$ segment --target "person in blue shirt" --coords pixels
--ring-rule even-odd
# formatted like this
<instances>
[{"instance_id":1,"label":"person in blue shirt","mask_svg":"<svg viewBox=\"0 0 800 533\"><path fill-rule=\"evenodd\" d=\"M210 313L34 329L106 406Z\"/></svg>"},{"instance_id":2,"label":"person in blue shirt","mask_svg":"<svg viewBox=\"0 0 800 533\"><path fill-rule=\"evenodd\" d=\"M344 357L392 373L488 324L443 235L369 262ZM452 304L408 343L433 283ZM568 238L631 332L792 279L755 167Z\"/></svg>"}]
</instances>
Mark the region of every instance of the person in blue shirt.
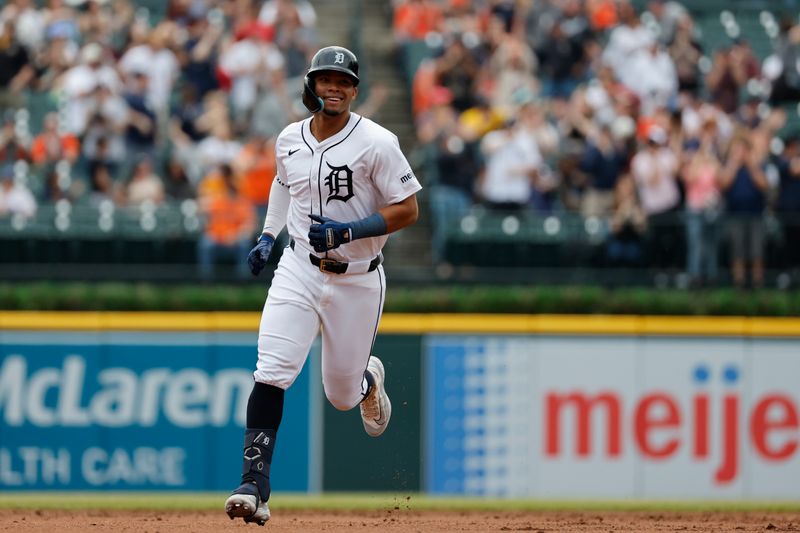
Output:
<instances>
[{"instance_id":1,"label":"person in blue shirt","mask_svg":"<svg viewBox=\"0 0 800 533\"><path fill-rule=\"evenodd\" d=\"M731 263L733 282L738 287L744 287L746 280L746 265L750 263L752 271L752 285L757 288L764 285L764 262L765 232L763 215L766 205L765 194L769 185L764 171L763 156L754 148L749 136L743 131L735 134L730 143L724 167L720 176L720 186L724 193L727 218L727 229L730 237Z\"/></svg>"}]
</instances>

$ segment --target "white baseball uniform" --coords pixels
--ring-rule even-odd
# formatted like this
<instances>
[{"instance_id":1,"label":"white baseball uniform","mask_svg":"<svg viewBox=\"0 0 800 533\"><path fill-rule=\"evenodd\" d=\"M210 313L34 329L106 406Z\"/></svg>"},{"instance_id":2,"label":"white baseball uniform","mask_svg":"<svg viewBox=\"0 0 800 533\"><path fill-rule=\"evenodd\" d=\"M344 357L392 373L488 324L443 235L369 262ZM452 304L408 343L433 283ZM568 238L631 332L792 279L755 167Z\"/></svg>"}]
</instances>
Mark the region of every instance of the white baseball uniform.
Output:
<instances>
[{"instance_id":1,"label":"white baseball uniform","mask_svg":"<svg viewBox=\"0 0 800 533\"><path fill-rule=\"evenodd\" d=\"M323 385L329 401L338 409L351 409L362 400L367 388L364 376L382 312L385 293L385 278L382 266L375 264L388 235L354 240L324 254L315 253L307 240L312 213L345 223L365 218L385 206L403 201L421 189L393 133L368 119L351 112L349 121L340 132L319 143L310 132L311 118L287 126L276 140L277 182L288 189L290 196L286 225L294 246L286 248L276 270L262 314L258 344L258 364L254 374L256 381L286 389L292 384L301 370L313 341L322 329L322 365ZM310 255L349 263L345 274L326 273L313 264Z\"/></svg>"}]
</instances>

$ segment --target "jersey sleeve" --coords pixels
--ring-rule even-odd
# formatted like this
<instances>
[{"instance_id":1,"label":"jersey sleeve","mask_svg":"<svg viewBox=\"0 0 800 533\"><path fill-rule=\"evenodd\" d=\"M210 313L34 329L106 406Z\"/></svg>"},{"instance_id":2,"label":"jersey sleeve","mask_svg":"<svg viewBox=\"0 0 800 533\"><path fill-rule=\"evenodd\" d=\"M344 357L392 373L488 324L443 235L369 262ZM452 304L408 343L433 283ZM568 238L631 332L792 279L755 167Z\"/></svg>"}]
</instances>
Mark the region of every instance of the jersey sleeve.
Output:
<instances>
[{"instance_id":1,"label":"jersey sleeve","mask_svg":"<svg viewBox=\"0 0 800 533\"><path fill-rule=\"evenodd\" d=\"M409 163L401 150L396 136L392 135L382 138L374 144L374 151L373 180L377 188L382 194L387 205L397 203L402 201L418 191L422 188L418 180L414 174Z\"/></svg>"}]
</instances>

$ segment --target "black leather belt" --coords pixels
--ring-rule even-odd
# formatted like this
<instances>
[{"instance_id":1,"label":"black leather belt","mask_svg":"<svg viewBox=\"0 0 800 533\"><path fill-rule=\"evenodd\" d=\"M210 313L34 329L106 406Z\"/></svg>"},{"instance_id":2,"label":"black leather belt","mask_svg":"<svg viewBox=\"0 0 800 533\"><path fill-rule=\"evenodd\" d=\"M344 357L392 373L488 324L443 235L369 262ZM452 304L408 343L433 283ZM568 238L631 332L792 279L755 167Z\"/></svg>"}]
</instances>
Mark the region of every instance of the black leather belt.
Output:
<instances>
[{"instance_id":1,"label":"black leather belt","mask_svg":"<svg viewBox=\"0 0 800 533\"><path fill-rule=\"evenodd\" d=\"M348 271L349 263L327 258L321 258L313 254L309 254L309 259L311 263L321 271L327 273L344 274ZM379 255L370 261L367 271L368 272L374 271L381 264L383 259L382 255ZM295 245L295 241L292 239L289 245L294 251Z\"/></svg>"}]
</instances>

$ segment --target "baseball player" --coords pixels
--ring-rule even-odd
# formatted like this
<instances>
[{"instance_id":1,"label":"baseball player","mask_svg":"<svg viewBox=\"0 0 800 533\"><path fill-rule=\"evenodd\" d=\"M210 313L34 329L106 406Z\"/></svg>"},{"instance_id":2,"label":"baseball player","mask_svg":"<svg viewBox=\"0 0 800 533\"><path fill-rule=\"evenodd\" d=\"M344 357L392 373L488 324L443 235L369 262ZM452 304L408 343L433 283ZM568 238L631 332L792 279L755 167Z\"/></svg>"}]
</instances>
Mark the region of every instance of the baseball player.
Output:
<instances>
[{"instance_id":1,"label":"baseball player","mask_svg":"<svg viewBox=\"0 0 800 533\"><path fill-rule=\"evenodd\" d=\"M314 338L322 333L322 377L326 396L336 409L347 410L359 405L365 431L375 438L384 432L391 417L391 404L385 389L385 371L382 362L371 353L382 312L386 287L381 250L389 234L415 222L418 216L416 194L421 188L400 148L396 136L374 122L349 111L358 93L358 62L353 52L335 45L316 52L304 81L303 102L313 116L285 127L276 142L277 175L273 182L263 231L247 260L254 276L264 268L279 231L286 225L291 241L280 260L265 303L260 324L255 382L247 407L242 482L225 503L227 515L263 525L271 517L267 502L270 495L269 473L277 433L281 421L285 390L290 387L302 368Z\"/></svg>"}]
</instances>

